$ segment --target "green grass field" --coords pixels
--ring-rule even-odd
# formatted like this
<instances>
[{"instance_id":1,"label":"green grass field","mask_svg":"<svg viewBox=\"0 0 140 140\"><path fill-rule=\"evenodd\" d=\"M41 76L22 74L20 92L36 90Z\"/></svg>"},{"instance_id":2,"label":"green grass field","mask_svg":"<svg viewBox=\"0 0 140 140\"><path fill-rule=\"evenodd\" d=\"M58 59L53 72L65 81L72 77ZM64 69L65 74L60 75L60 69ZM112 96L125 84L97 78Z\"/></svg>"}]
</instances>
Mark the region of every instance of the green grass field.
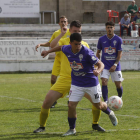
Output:
<instances>
[{"instance_id":1,"label":"green grass field","mask_svg":"<svg viewBox=\"0 0 140 140\"><path fill-rule=\"evenodd\" d=\"M78 105L77 110L77 114L78 116L76 124L76 128L77 132L76 136L62 137L62 134L66 132L69 129L67 119L67 111L68 109L67 104L68 98L63 98L58 100L58 103L55 108L51 109L51 113L47 122L46 131L42 133L35 134L31 132L39 127L39 118L40 108L46 94L50 87L50 74L37 73L35 74L0 74L0 140L60 140L58 139L67 140L140 140L140 72L123 72L124 81L123 84L124 93L123 96L123 102L124 104L121 110L115 112L119 122L118 126L114 127L111 123L107 115L102 112L99 123L102 127L106 129L106 132L104 133L97 132L92 130L92 117L91 108L92 106L88 100L84 98L82 100ZM117 95L114 83L109 79L109 96Z\"/></svg>"}]
</instances>

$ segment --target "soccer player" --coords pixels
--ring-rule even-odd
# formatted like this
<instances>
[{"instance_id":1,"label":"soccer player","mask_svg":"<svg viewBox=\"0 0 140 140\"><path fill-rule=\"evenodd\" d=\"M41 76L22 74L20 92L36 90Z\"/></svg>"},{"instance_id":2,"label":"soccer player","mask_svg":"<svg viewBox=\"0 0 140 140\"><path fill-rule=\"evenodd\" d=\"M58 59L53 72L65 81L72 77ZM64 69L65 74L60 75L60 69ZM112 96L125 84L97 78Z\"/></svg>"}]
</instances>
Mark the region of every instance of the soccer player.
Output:
<instances>
[{"instance_id":1,"label":"soccer player","mask_svg":"<svg viewBox=\"0 0 140 140\"><path fill-rule=\"evenodd\" d=\"M111 21L107 21L105 25L106 27L107 35L105 35L99 38L99 39L97 47L97 51L96 56L100 59L101 56L101 61L104 63L105 67L102 73L101 72L102 88L102 92L103 98L105 102L108 100L108 87L107 87L109 76L111 75L112 80L115 84L117 89L118 95L120 97L122 97L123 92L122 81L123 81L122 74L121 70L120 61L122 54L122 46L121 48L122 43L122 39L116 35L114 34L115 24ZM101 50L102 52L102 57L101 54Z\"/></svg>"},{"instance_id":2,"label":"soccer player","mask_svg":"<svg viewBox=\"0 0 140 140\"><path fill-rule=\"evenodd\" d=\"M70 91L71 81L71 70L69 62L67 58L63 52L61 50L61 62L60 75L57 81L56 82L50 89L46 96L41 109L40 116L40 127L33 132L36 133L41 132L45 130L46 122L48 118L50 112L50 108L53 103L58 99L63 97ZM98 123L100 117L101 111L94 106L92 107L93 117L93 123L92 127L94 130L101 131L105 131ZM59 45L69 45L70 41L70 38L61 39L62 36L66 33L67 29L68 28L63 27L60 35L54 39L56 44L57 44L59 40ZM70 29L69 30L71 34L74 33L81 33L81 23L78 21L72 21L70 25ZM44 51L40 54L44 57L46 56L48 51ZM83 41L81 43L86 46L89 47L87 43ZM88 98L88 97L89 96L85 97ZM51 43L53 43L52 41ZM56 46L55 44L54 46ZM51 47L53 47L52 45ZM53 49L55 49L54 47Z\"/></svg>"},{"instance_id":3,"label":"soccer player","mask_svg":"<svg viewBox=\"0 0 140 140\"><path fill-rule=\"evenodd\" d=\"M70 66L72 70L71 75L72 80L71 85L69 96L69 101L68 120L70 129L62 136L65 136L72 135L76 133L75 126L77 116L76 111L76 107L84 95L88 96L90 101L96 108L101 110L108 114L111 121L115 127L118 123L117 119L113 111L112 111L108 108L106 103L101 101L102 94L101 92L101 88L98 80L98 76L104 68L104 64L94 55L93 51L92 51L81 43L82 39L82 38L81 34L77 33L73 33L70 37L70 45L58 46L58 47L48 51L49 53L55 49L61 50L62 48L62 51L68 59L70 63ZM94 65L96 65L99 67L96 69L94 69Z\"/></svg>"},{"instance_id":4,"label":"soccer player","mask_svg":"<svg viewBox=\"0 0 140 140\"><path fill-rule=\"evenodd\" d=\"M68 24L68 20L65 16L61 16L59 19L59 23L60 29L54 32L51 38L48 42L44 43L41 43L36 46L36 51L38 51L37 49L41 46L46 47L50 47L50 42L51 44L52 40L56 38L61 32L62 27L67 26ZM61 55L60 57L60 52L56 52L56 54L52 70L51 79L51 86L55 83L60 72L60 62L61 64L60 59ZM68 28L66 34L63 35L62 38L65 38L70 36L70 33ZM56 103L58 102L56 100L52 106L52 108L54 108Z\"/></svg>"}]
</instances>

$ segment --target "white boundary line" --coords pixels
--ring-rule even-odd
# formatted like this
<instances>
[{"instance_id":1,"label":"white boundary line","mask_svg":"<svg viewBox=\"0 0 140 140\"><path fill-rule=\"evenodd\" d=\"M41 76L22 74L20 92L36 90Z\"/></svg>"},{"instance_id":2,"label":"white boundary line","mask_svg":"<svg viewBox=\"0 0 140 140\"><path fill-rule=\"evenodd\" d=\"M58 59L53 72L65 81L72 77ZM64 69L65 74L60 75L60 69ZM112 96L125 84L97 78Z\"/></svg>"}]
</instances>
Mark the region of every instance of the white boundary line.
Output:
<instances>
[{"instance_id":1,"label":"white boundary line","mask_svg":"<svg viewBox=\"0 0 140 140\"><path fill-rule=\"evenodd\" d=\"M43 103L43 101L37 101L23 98L16 97L2 96L0 95L1 98L5 98L14 99L26 101L30 102L34 102ZM129 117L136 118L140 118L139 116L127 115L116 114L116 116L120 116ZM79 109L85 110L92 111L92 109L86 108L76 107ZM68 106L65 104L58 103L58 104L64 106Z\"/></svg>"},{"instance_id":2,"label":"white boundary line","mask_svg":"<svg viewBox=\"0 0 140 140\"><path fill-rule=\"evenodd\" d=\"M139 131L140 129L140 128L136 129L120 129L114 130L116 129L108 130L107 130L103 133L110 132L114 132L118 131L116 132L125 131ZM94 133L98 131L90 130L88 131L77 131L76 134L83 133ZM42 132L44 133L40 133L43 134L64 134L66 132Z\"/></svg>"},{"instance_id":3,"label":"white boundary line","mask_svg":"<svg viewBox=\"0 0 140 140\"><path fill-rule=\"evenodd\" d=\"M7 98L21 100L31 102L38 102L43 103L40 101L30 100L28 99L22 98L16 97L18 98L6 96L2 96L0 95L1 98ZM106 130L106 132L110 132L121 131L139 131L140 129L140 128L136 129L121 129L117 130L119 129L115 130L115 129L110 130ZM136 116L129 115L125 115L115 114L118 116L132 117L135 118L140 118L140 117ZM51 132L49 133L40 133L43 134L63 134L66 132ZM86 133L90 132L93 133L96 131L91 130L93 131L88 131L78 132L76 133L81 133L88 132ZM77 108L85 110L89 110L88 111L90 110L91 112L91 109L89 109L77 107ZM60 105L66 106L68 105L60 104L59 102Z\"/></svg>"}]
</instances>

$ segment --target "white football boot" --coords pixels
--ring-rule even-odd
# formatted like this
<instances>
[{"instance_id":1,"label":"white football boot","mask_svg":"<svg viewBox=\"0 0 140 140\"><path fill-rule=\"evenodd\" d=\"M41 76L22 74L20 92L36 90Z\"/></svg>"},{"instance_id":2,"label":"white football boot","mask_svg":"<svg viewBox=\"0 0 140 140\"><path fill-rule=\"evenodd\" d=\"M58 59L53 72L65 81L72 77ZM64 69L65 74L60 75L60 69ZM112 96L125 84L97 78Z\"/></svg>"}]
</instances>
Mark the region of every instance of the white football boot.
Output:
<instances>
[{"instance_id":1,"label":"white football boot","mask_svg":"<svg viewBox=\"0 0 140 140\"><path fill-rule=\"evenodd\" d=\"M113 125L116 126L118 123L118 121L113 111L111 109L110 115L109 113L109 117Z\"/></svg>"},{"instance_id":2,"label":"white football boot","mask_svg":"<svg viewBox=\"0 0 140 140\"><path fill-rule=\"evenodd\" d=\"M76 129L74 128L75 129L70 129L64 134L62 136L75 135L76 133Z\"/></svg>"}]
</instances>

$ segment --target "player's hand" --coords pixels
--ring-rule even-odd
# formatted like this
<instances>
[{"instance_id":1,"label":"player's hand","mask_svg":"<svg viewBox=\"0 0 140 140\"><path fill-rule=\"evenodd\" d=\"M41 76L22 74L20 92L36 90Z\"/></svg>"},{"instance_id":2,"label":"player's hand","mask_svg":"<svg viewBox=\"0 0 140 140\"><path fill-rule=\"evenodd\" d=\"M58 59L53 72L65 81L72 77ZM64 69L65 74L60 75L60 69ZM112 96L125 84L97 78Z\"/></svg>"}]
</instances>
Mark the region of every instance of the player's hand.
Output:
<instances>
[{"instance_id":1,"label":"player's hand","mask_svg":"<svg viewBox=\"0 0 140 140\"><path fill-rule=\"evenodd\" d=\"M42 51L41 56L43 56L43 58L46 57L49 53L46 51Z\"/></svg>"},{"instance_id":2,"label":"player's hand","mask_svg":"<svg viewBox=\"0 0 140 140\"><path fill-rule=\"evenodd\" d=\"M100 72L96 69L94 70L93 71L93 72L95 76L99 76Z\"/></svg>"},{"instance_id":3,"label":"player's hand","mask_svg":"<svg viewBox=\"0 0 140 140\"><path fill-rule=\"evenodd\" d=\"M114 72L116 70L116 66L114 65L110 68L109 72Z\"/></svg>"},{"instance_id":4,"label":"player's hand","mask_svg":"<svg viewBox=\"0 0 140 140\"><path fill-rule=\"evenodd\" d=\"M38 44L35 48L38 53L38 50L37 50L40 46L40 44Z\"/></svg>"},{"instance_id":5,"label":"player's hand","mask_svg":"<svg viewBox=\"0 0 140 140\"><path fill-rule=\"evenodd\" d=\"M61 32L63 34L65 34L67 31L67 27L65 26L66 27L62 27Z\"/></svg>"}]
</instances>

